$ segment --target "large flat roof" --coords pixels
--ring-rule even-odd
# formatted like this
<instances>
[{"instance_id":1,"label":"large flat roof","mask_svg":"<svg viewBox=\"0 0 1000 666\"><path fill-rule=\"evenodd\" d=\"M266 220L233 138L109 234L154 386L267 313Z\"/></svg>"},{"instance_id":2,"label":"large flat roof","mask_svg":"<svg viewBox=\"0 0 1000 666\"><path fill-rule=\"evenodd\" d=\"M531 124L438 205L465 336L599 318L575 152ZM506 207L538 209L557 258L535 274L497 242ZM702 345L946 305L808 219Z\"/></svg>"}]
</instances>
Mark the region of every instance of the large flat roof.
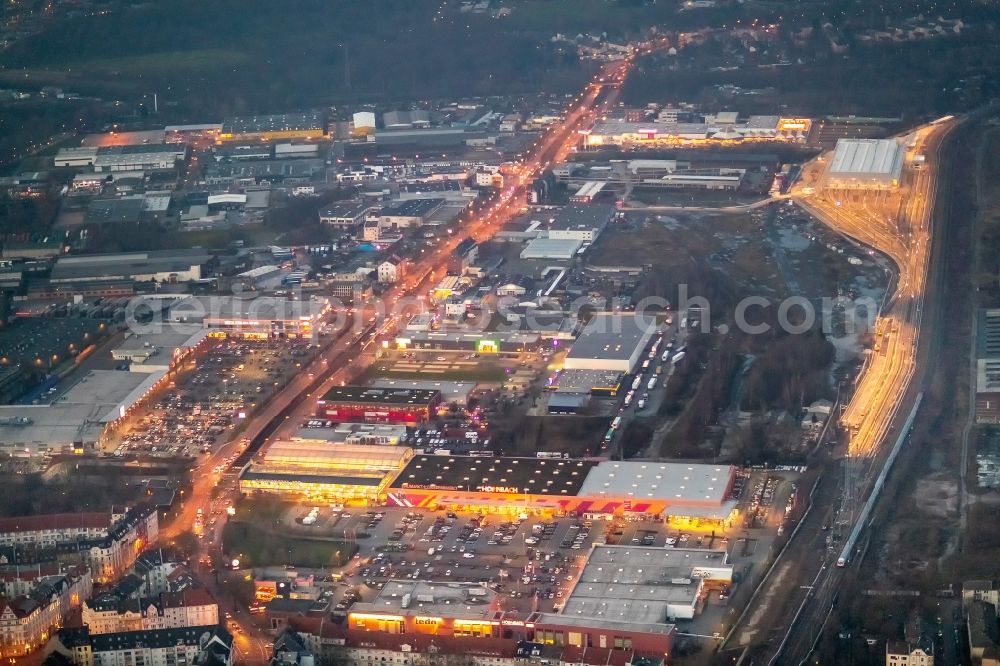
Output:
<instances>
[{"instance_id":1,"label":"large flat roof","mask_svg":"<svg viewBox=\"0 0 1000 666\"><path fill-rule=\"evenodd\" d=\"M140 352L145 352L150 356L159 355L169 359L175 349L195 346L207 335L207 331L199 325L189 324L173 324L156 331L130 334L111 352L115 354L124 354Z\"/></svg>"},{"instance_id":2,"label":"large flat roof","mask_svg":"<svg viewBox=\"0 0 1000 666\"><path fill-rule=\"evenodd\" d=\"M582 245L582 241L578 239L567 239L535 238L530 240L520 254L520 258L529 259L572 260Z\"/></svg>"},{"instance_id":3,"label":"large flat roof","mask_svg":"<svg viewBox=\"0 0 1000 666\"><path fill-rule=\"evenodd\" d=\"M732 566L728 564L725 551L694 549L620 546L595 546L591 552L578 580L565 604L561 615L568 617L591 618L618 622L666 624L670 605L693 605L699 593L702 577L731 579Z\"/></svg>"},{"instance_id":4,"label":"large flat roof","mask_svg":"<svg viewBox=\"0 0 1000 666\"><path fill-rule=\"evenodd\" d=\"M553 626L576 626L593 629L596 625L607 630L617 630L625 632L640 632L650 634L660 634L669 635L675 631L675 625L658 622L619 621L603 618L597 624L592 618L579 616L570 616L563 613L540 613L534 616L536 626L544 625Z\"/></svg>"},{"instance_id":5,"label":"large flat roof","mask_svg":"<svg viewBox=\"0 0 1000 666\"><path fill-rule=\"evenodd\" d=\"M311 465L314 470L355 468L370 471L400 470L412 451L407 447L336 443L320 440L280 440L273 443L264 454L264 465Z\"/></svg>"},{"instance_id":6,"label":"large flat roof","mask_svg":"<svg viewBox=\"0 0 1000 666\"><path fill-rule=\"evenodd\" d=\"M205 264L212 256L202 249L155 251L58 257L52 270L50 279L54 282L78 280L94 278L127 277L138 275L179 271L189 271L192 266ZM142 200L135 200L137 206L141 208Z\"/></svg>"},{"instance_id":7,"label":"large flat roof","mask_svg":"<svg viewBox=\"0 0 1000 666\"><path fill-rule=\"evenodd\" d=\"M382 378L374 380L372 387L379 388L396 389L400 388L409 389L441 391L444 402L459 402L467 400L469 395L476 387L476 382L428 380L418 380Z\"/></svg>"},{"instance_id":8,"label":"large flat roof","mask_svg":"<svg viewBox=\"0 0 1000 666\"><path fill-rule=\"evenodd\" d=\"M629 498L652 500L663 500L680 504L688 502L721 506L725 502L731 479L736 470L733 466L690 463L673 463L626 461L604 461L591 470L581 487L580 495L590 497Z\"/></svg>"},{"instance_id":9,"label":"large flat roof","mask_svg":"<svg viewBox=\"0 0 1000 666\"><path fill-rule=\"evenodd\" d=\"M176 302L171 306L169 316L171 321L180 322L202 322L206 320L283 321L314 320L320 316L326 306L325 301L311 300L293 300L272 297L242 298L230 296L189 296Z\"/></svg>"},{"instance_id":10,"label":"large flat roof","mask_svg":"<svg viewBox=\"0 0 1000 666\"><path fill-rule=\"evenodd\" d=\"M348 218L352 219L361 215L374 207L370 204L357 201L342 201L334 204L324 209L319 213L320 217L337 218Z\"/></svg>"},{"instance_id":11,"label":"large flat roof","mask_svg":"<svg viewBox=\"0 0 1000 666\"><path fill-rule=\"evenodd\" d=\"M85 213L85 222L94 224L117 222L138 222L143 209L143 198L139 196L111 199L97 199L91 200Z\"/></svg>"},{"instance_id":12,"label":"large flat roof","mask_svg":"<svg viewBox=\"0 0 1000 666\"><path fill-rule=\"evenodd\" d=\"M565 369L559 375L557 393L589 393L594 389L612 388L621 385L624 373L618 371L573 369Z\"/></svg>"},{"instance_id":13,"label":"large flat roof","mask_svg":"<svg viewBox=\"0 0 1000 666\"><path fill-rule=\"evenodd\" d=\"M593 135L614 136L633 134L648 134L654 136L695 136L706 137L711 133L727 129L732 126L721 123L713 125L702 123L675 123L670 125L649 122L639 123L615 119L596 122L591 131Z\"/></svg>"},{"instance_id":14,"label":"large flat roof","mask_svg":"<svg viewBox=\"0 0 1000 666\"><path fill-rule=\"evenodd\" d=\"M981 359L988 358L995 359L1000 357L1000 309L992 308L980 309L977 315L977 342L976 347L977 357Z\"/></svg>"},{"instance_id":15,"label":"large flat roof","mask_svg":"<svg viewBox=\"0 0 1000 666\"><path fill-rule=\"evenodd\" d=\"M588 204L586 205L569 205L556 212L553 221L547 225L548 229L562 230L579 229L603 229L611 218L615 210L614 206L607 204Z\"/></svg>"},{"instance_id":16,"label":"large flat roof","mask_svg":"<svg viewBox=\"0 0 1000 666\"><path fill-rule=\"evenodd\" d=\"M492 618L495 612L494 603L498 593L478 583L410 581L393 579L387 582L371 603L356 603L350 610L350 614L367 613L386 613L405 616L412 615L443 617L474 620L479 619L488 620Z\"/></svg>"},{"instance_id":17,"label":"large flat roof","mask_svg":"<svg viewBox=\"0 0 1000 666\"><path fill-rule=\"evenodd\" d=\"M0 406L0 446L21 449L25 448L34 449L67 446L75 442L92 443L97 441L104 428L103 419L110 405L56 404L54 405L10 405Z\"/></svg>"},{"instance_id":18,"label":"large flat roof","mask_svg":"<svg viewBox=\"0 0 1000 666\"><path fill-rule=\"evenodd\" d=\"M839 178L856 176L898 178L901 171L904 154L903 146L894 139L838 139L829 172L832 177Z\"/></svg>"},{"instance_id":19,"label":"large flat roof","mask_svg":"<svg viewBox=\"0 0 1000 666\"><path fill-rule=\"evenodd\" d=\"M324 125L323 117L318 113L298 113L235 117L225 122L222 129L223 133L250 133L313 130L322 130Z\"/></svg>"},{"instance_id":20,"label":"large flat roof","mask_svg":"<svg viewBox=\"0 0 1000 666\"><path fill-rule=\"evenodd\" d=\"M76 442L95 443L106 425L120 416L122 412L137 401L164 376L164 371L147 374L108 370L95 370L90 372L50 405L14 405L0 406L0 446L35 448L62 447Z\"/></svg>"},{"instance_id":21,"label":"large flat roof","mask_svg":"<svg viewBox=\"0 0 1000 666\"><path fill-rule=\"evenodd\" d=\"M270 470L253 465L240 476L241 480L254 481L275 481L333 485L377 487L382 483L384 476L363 475L324 474L315 472L307 473L299 473L288 470Z\"/></svg>"},{"instance_id":22,"label":"large flat roof","mask_svg":"<svg viewBox=\"0 0 1000 666\"><path fill-rule=\"evenodd\" d=\"M409 429L405 425L370 423L338 423L329 427L310 424L315 423L323 423L322 419L312 419L303 427L296 431L295 439L306 440L317 440L334 443L347 443L352 440L364 442L373 438L383 438L398 443L406 438Z\"/></svg>"},{"instance_id":23,"label":"large flat roof","mask_svg":"<svg viewBox=\"0 0 1000 666\"><path fill-rule=\"evenodd\" d=\"M457 331L417 331L413 332L406 332L396 337L408 339L412 342L439 342L472 343L479 340L494 341L502 343L528 345L537 343L540 337L537 333L513 331L497 331L479 332Z\"/></svg>"},{"instance_id":24,"label":"large flat roof","mask_svg":"<svg viewBox=\"0 0 1000 666\"><path fill-rule=\"evenodd\" d=\"M441 392L431 389L391 388L360 386L343 386L341 387L334 387L323 396L322 401L329 402L367 403L374 404L408 406L426 406Z\"/></svg>"},{"instance_id":25,"label":"large flat roof","mask_svg":"<svg viewBox=\"0 0 1000 666\"><path fill-rule=\"evenodd\" d=\"M108 157L145 155L160 155L183 154L187 149L184 144L170 143L153 143L145 144L135 144L104 146L100 147L97 152L97 158ZM160 134L162 137L162 130Z\"/></svg>"},{"instance_id":26,"label":"large flat roof","mask_svg":"<svg viewBox=\"0 0 1000 666\"><path fill-rule=\"evenodd\" d=\"M441 206L446 200L442 198L419 198L393 202L381 209L380 216L393 216L422 217L432 212Z\"/></svg>"},{"instance_id":27,"label":"large flat roof","mask_svg":"<svg viewBox=\"0 0 1000 666\"><path fill-rule=\"evenodd\" d=\"M414 457L392 483L394 489L428 489L459 490L513 494L551 495L569 497L578 495L584 480L596 463L588 460L482 457L420 455Z\"/></svg>"},{"instance_id":28,"label":"large flat roof","mask_svg":"<svg viewBox=\"0 0 1000 666\"><path fill-rule=\"evenodd\" d=\"M656 321L637 313L618 314L598 313L590 319L579 336L574 342L567 356L571 358L630 360L637 347L645 344L656 329Z\"/></svg>"},{"instance_id":29,"label":"large flat roof","mask_svg":"<svg viewBox=\"0 0 1000 666\"><path fill-rule=\"evenodd\" d=\"M115 405L127 399L133 391L147 383L150 379L149 375L110 370L92 370L85 375L56 400L56 403L90 405Z\"/></svg>"}]
</instances>

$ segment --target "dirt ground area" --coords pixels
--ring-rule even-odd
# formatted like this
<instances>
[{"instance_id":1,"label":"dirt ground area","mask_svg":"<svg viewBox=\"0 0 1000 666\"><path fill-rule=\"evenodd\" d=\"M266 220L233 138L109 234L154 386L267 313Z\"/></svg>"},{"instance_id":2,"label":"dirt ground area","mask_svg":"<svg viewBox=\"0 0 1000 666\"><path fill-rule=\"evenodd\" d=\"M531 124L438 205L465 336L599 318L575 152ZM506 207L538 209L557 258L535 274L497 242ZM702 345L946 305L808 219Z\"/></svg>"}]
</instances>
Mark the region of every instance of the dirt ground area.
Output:
<instances>
[{"instance_id":1,"label":"dirt ground area","mask_svg":"<svg viewBox=\"0 0 1000 666\"><path fill-rule=\"evenodd\" d=\"M599 265L641 265L675 272L679 281L687 269L693 273L696 266L714 268L745 294L778 297L793 295L814 298L849 294L880 297L885 283L885 264L813 220L800 209L785 205L775 205L752 213L722 215L696 214L665 214L634 212L629 214L627 223L601 236L590 251L589 262Z\"/></svg>"}]
</instances>

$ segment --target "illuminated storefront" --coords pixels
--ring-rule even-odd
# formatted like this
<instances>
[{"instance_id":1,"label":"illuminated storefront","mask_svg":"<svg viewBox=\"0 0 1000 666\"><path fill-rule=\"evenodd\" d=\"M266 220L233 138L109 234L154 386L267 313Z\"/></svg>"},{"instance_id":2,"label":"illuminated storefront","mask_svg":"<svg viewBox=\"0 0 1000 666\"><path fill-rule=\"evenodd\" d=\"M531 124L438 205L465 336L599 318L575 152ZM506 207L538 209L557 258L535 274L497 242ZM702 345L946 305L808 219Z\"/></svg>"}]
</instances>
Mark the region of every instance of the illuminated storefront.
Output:
<instances>
[{"instance_id":1,"label":"illuminated storefront","mask_svg":"<svg viewBox=\"0 0 1000 666\"><path fill-rule=\"evenodd\" d=\"M376 388L364 386L346 386L333 388L317 402L317 417L343 422L390 423L410 425L426 423L442 403L441 391L422 389L402 389Z\"/></svg>"},{"instance_id":2,"label":"illuminated storefront","mask_svg":"<svg viewBox=\"0 0 1000 666\"><path fill-rule=\"evenodd\" d=\"M373 505L381 502L389 477L382 475L361 476L340 476L332 474L309 474L294 470L277 471L251 466L239 477L240 492L246 496L260 493L280 495L285 499L307 501L319 503L339 503L357 505Z\"/></svg>"},{"instance_id":3,"label":"illuminated storefront","mask_svg":"<svg viewBox=\"0 0 1000 666\"><path fill-rule=\"evenodd\" d=\"M499 637L501 623L500 619L469 619L424 615L403 615L375 613L349 613L349 625L351 629L374 632L375 631L396 634L406 633L477 638L488 638ZM524 623L521 619L518 624L523 627Z\"/></svg>"},{"instance_id":4,"label":"illuminated storefront","mask_svg":"<svg viewBox=\"0 0 1000 666\"><path fill-rule=\"evenodd\" d=\"M386 491L386 503L390 506L475 512L506 515L524 514L550 516L571 515L607 518L618 516L648 516L689 524L724 524L735 518L736 502L729 497L736 469L729 466L678 463L600 462L560 459L514 458L457 458L437 456L415 456Z\"/></svg>"}]
</instances>

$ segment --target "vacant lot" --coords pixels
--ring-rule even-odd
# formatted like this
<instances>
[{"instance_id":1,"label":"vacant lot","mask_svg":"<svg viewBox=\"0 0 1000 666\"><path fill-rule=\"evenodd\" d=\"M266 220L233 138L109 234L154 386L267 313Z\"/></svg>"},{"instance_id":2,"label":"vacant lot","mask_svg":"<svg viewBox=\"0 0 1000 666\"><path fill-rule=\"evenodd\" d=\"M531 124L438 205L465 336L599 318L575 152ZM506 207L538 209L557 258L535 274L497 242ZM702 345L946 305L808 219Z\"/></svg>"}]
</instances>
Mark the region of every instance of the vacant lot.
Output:
<instances>
[{"instance_id":1,"label":"vacant lot","mask_svg":"<svg viewBox=\"0 0 1000 666\"><path fill-rule=\"evenodd\" d=\"M244 566L290 565L308 567L323 567L340 566L347 562L358 548L354 543L338 541L313 541L280 536L267 532L254 524L234 521L227 524L223 531L223 548L229 557L239 558Z\"/></svg>"}]
</instances>

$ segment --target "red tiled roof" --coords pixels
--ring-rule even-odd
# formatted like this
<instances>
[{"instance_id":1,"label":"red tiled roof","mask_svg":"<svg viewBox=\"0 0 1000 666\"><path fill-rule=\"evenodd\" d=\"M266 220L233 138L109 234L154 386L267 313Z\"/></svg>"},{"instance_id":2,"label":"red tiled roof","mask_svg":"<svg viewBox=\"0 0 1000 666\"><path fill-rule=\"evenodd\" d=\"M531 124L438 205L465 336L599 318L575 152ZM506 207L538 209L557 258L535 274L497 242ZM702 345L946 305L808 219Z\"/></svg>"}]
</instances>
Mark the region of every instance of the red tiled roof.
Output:
<instances>
[{"instance_id":1,"label":"red tiled roof","mask_svg":"<svg viewBox=\"0 0 1000 666\"><path fill-rule=\"evenodd\" d=\"M0 533L25 532L59 529L90 528L98 529L111 527L112 517L110 513L88 512L90 513L65 513L34 516L24 516L5 518L0 518Z\"/></svg>"},{"instance_id":2,"label":"red tiled roof","mask_svg":"<svg viewBox=\"0 0 1000 666\"><path fill-rule=\"evenodd\" d=\"M216 601L206 588L199 587L185 588L180 594L182 605L188 607L210 605L216 604Z\"/></svg>"},{"instance_id":3,"label":"red tiled roof","mask_svg":"<svg viewBox=\"0 0 1000 666\"><path fill-rule=\"evenodd\" d=\"M19 566L11 565L5 565L0 568L0 581L8 582L19 581L32 581L41 577L62 574L63 568L59 563L53 562L48 562L36 565L23 565Z\"/></svg>"}]
</instances>

